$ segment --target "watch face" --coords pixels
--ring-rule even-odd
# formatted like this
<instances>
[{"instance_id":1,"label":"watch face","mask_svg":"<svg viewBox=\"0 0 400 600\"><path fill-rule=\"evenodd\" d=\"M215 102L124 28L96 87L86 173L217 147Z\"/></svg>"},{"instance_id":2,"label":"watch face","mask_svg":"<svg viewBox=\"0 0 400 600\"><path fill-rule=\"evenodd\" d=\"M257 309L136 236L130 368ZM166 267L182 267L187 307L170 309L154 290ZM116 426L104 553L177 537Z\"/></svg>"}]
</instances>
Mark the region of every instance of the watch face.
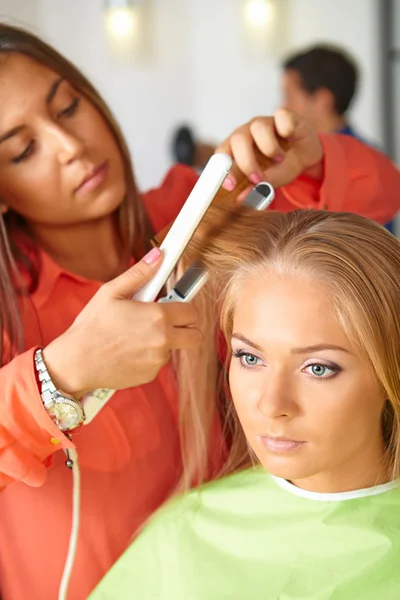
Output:
<instances>
[{"instance_id":1,"label":"watch face","mask_svg":"<svg viewBox=\"0 0 400 600\"><path fill-rule=\"evenodd\" d=\"M66 398L60 397L54 403L51 411L57 421L59 428L63 431L67 431L76 428L82 421L83 414L79 405L75 402Z\"/></svg>"}]
</instances>

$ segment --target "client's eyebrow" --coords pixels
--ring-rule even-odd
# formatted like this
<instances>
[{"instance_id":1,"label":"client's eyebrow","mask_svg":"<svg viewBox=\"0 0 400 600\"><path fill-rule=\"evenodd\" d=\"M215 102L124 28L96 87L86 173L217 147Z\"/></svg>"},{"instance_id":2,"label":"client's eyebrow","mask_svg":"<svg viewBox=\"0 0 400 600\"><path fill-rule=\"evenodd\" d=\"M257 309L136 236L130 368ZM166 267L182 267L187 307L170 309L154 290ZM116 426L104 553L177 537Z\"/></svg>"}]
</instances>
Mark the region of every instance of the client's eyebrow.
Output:
<instances>
[{"instance_id":1,"label":"client's eyebrow","mask_svg":"<svg viewBox=\"0 0 400 600\"><path fill-rule=\"evenodd\" d=\"M350 351L340 346L331 344L319 344L310 346L306 347L294 348L290 351L295 354L309 354L315 352L330 350L335 350L350 353Z\"/></svg>"},{"instance_id":2,"label":"client's eyebrow","mask_svg":"<svg viewBox=\"0 0 400 600\"><path fill-rule=\"evenodd\" d=\"M64 80L61 76L52 84L46 96L45 100L46 104L50 104L54 98L60 85ZM20 125L6 132L0 136L0 144L8 140L22 131L27 127L24 125Z\"/></svg>"},{"instance_id":3,"label":"client's eyebrow","mask_svg":"<svg viewBox=\"0 0 400 600\"><path fill-rule=\"evenodd\" d=\"M262 352L262 347L257 344L253 342L240 333L233 333L231 337L234 338L259 351Z\"/></svg>"},{"instance_id":4,"label":"client's eyebrow","mask_svg":"<svg viewBox=\"0 0 400 600\"><path fill-rule=\"evenodd\" d=\"M350 351L340 346L331 344L319 344L310 346L294 348L290 350L294 354L309 354L311 353L329 350L335 350L350 353ZM260 346L243 335L239 333L233 333L232 337L261 352L263 351L261 346Z\"/></svg>"}]
</instances>

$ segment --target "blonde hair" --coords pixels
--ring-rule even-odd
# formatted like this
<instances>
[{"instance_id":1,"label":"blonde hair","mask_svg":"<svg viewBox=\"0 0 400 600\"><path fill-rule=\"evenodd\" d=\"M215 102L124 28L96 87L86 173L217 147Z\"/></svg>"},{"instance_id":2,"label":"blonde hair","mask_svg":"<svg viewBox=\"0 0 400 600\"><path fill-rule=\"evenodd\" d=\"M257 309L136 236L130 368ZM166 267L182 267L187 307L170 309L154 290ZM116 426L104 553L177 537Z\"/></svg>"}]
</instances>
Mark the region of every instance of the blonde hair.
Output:
<instances>
[{"instance_id":1,"label":"blonde hair","mask_svg":"<svg viewBox=\"0 0 400 600\"><path fill-rule=\"evenodd\" d=\"M382 227L363 217L348 213L330 213L322 211L302 210L285 214L271 211L260 213L243 209L234 211L215 206L210 209L190 246L186 264L199 255L209 271L209 282L197 299L205 337L201 350L181 354L180 361L184 367L178 372L181 397L181 420L185 429L183 444L186 484L196 475L205 478L207 467L207 450L212 437L211 422L216 400L222 413L225 434L229 437L230 450L221 475L236 471L251 463L251 457L241 428L232 406L226 381L218 375L223 367L215 349L218 316L221 329L228 343L232 332L233 315L243 282L247 276L263 276L267 270L275 270L285 275L313 278L330 292L337 321L352 342L369 363L387 398L382 418L383 434L387 450L384 471L391 477L399 477L400 471L400 242Z\"/></svg>"}]
</instances>

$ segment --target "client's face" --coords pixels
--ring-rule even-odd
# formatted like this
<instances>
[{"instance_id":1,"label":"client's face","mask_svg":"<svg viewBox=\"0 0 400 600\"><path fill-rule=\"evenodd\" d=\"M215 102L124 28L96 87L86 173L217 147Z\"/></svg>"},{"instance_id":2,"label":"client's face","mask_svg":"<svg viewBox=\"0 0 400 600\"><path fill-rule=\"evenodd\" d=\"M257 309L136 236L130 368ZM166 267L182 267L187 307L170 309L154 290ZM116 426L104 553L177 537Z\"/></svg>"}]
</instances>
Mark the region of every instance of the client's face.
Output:
<instances>
[{"instance_id":1,"label":"client's face","mask_svg":"<svg viewBox=\"0 0 400 600\"><path fill-rule=\"evenodd\" d=\"M373 486L379 478L384 450L381 428L381 415L385 400L379 384L373 372L332 317L332 307L329 296L324 288L310 281L284 277L270 272L263 278L255 277L247 281L237 303L234 319L232 342L233 355L230 368L230 386L236 410L249 443L264 468L272 474L290 480L300 487L318 492L337 492Z\"/></svg>"}]
</instances>

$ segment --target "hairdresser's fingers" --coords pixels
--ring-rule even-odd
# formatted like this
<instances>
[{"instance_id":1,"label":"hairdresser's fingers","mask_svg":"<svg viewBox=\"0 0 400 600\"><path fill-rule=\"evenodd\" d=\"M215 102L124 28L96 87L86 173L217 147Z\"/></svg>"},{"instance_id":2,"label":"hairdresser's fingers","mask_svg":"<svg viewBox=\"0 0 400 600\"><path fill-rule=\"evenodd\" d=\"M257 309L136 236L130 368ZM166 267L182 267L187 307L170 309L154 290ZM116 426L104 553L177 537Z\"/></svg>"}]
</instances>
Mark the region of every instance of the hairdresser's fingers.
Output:
<instances>
[{"instance_id":1,"label":"hairdresser's fingers","mask_svg":"<svg viewBox=\"0 0 400 600\"><path fill-rule=\"evenodd\" d=\"M259 180L252 179L253 183L257 183L262 180L270 182L274 187L278 187L290 181L300 174L301 170L300 163L296 154L290 155L290 150L286 153L279 141L275 120L274 118L266 118L260 117L252 121L250 125L250 131L252 135L252 143L259 151L264 156L271 159L268 163L268 167L260 168L257 174ZM280 134L284 137L293 136L296 125L296 122L292 114L282 110L283 114L279 115ZM244 201L250 190L248 188L237 197L239 202ZM243 166L239 165L242 171Z\"/></svg>"},{"instance_id":2,"label":"hairdresser's fingers","mask_svg":"<svg viewBox=\"0 0 400 600\"><path fill-rule=\"evenodd\" d=\"M162 253L158 248L154 248L137 263L119 276L103 285L100 292L101 295L107 294L111 297L118 298L129 298L153 277L161 264Z\"/></svg>"},{"instance_id":3,"label":"hairdresser's fingers","mask_svg":"<svg viewBox=\"0 0 400 600\"><path fill-rule=\"evenodd\" d=\"M181 328L175 328L171 334L170 345L171 349L189 349L199 347L202 343L204 338L201 332L198 328L192 327L187 328L183 327Z\"/></svg>"},{"instance_id":4,"label":"hairdresser's fingers","mask_svg":"<svg viewBox=\"0 0 400 600\"><path fill-rule=\"evenodd\" d=\"M285 109L278 109L274 115L274 123L277 134L282 138L294 141L299 134L299 126L306 121L294 113Z\"/></svg>"},{"instance_id":5,"label":"hairdresser's fingers","mask_svg":"<svg viewBox=\"0 0 400 600\"><path fill-rule=\"evenodd\" d=\"M260 163L260 158L263 156L274 161L283 161L285 152L280 143L277 136L273 117L256 117L246 124L236 129L227 140L224 141L216 150L216 152L222 152L230 155L236 164L237 168L254 184L260 183L263 178L263 169ZM236 184L236 179L231 172L224 183L225 189L232 190ZM246 194L242 193L239 198L243 198Z\"/></svg>"},{"instance_id":6,"label":"hairdresser's fingers","mask_svg":"<svg viewBox=\"0 0 400 600\"><path fill-rule=\"evenodd\" d=\"M273 117L258 117L234 131L232 135L218 147L217 151L229 154L234 160L238 168L254 185L266 179L275 187L286 185L292 181L302 173L318 167L321 163L323 156L323 149L317 134L308 121L292 112L280 108ZM231 171L224 183L224 188L230 191L236 187L237 181ZM280 138L290 141L290 147L284 152ZM260 154L273 161L265 167L266 161L261 158ZM242 200L247 194L248 190L240 194L238 199ZM259 163L264 164L264 169Z\"/></svg>"},{"instance_id":7,"label":"hairdresser's fingers","mask_svg":"<svg viewBox=\"0 0 400 600\"><path fill-rule=\"evenodd\" d=\"M289 151L286 154L283 162L273 164L263 172L264 180L269 182L274 188L278 188L288 184L296 178L302 173L302 169L300 161L296 154Z\"/></svg>"},{"instance_id":8,"label":"hairdresser's fingers","mask_svg":"<svg viewBox=\"0 0 400 600\"><path fill-rule=\"evenodd\" d=\"M316 131L308 121L299 115L283 109L279 109L275 114L275 123L277 131L281 136L290 139L290 146L287 152L288 164L300 169L300 173L307 172L312 176L316 177L318 172L322 173L321 167L323 156L323 147Z\"/></svg>"},{"instance_id":9,"label":"hairdresser's fingers","mask_svg":"<svg viewBox=\"0 0 400 600\"><path fill-rule=\"evenodd\" d=\"M224 142L217 148L217 152L223 152L231 156L239 169L243 173L255 184L260 182L259 173L260 167L257 161L252 135L248 126L244 126L239 128ZM225 189L230 189L229 180L232 180L232 174L230 174L224 184Z\"/></svg>"},{"instance_id":10,"label":"hairdresser's fingers","mask_svg":"<svg viewBox=\"0 0 400 600\"><path fill-rule=\"evenodd\" d=\"M281 162L284 159L285 151L280 144L278 138L275 126L275 121L271 118L259 117L254 119L250 124L250 131L252 136L253 142L259 150L261 154L277 162Z\"/></svg>"},{"instance_id":11,"label":"hairdresser's fingers","mask_svg":"<svg viewBox=\"0 0 400 600\"><path fill-rule=\"evenodd\" d=\"M164 313L169 324L174 327L188 327L192 326L196 324L198 320L198 312L196 308L193 304L189 303L171 302L173 303L169 303L161 304L164 310Z\"/></svg>"}]
</instances>

